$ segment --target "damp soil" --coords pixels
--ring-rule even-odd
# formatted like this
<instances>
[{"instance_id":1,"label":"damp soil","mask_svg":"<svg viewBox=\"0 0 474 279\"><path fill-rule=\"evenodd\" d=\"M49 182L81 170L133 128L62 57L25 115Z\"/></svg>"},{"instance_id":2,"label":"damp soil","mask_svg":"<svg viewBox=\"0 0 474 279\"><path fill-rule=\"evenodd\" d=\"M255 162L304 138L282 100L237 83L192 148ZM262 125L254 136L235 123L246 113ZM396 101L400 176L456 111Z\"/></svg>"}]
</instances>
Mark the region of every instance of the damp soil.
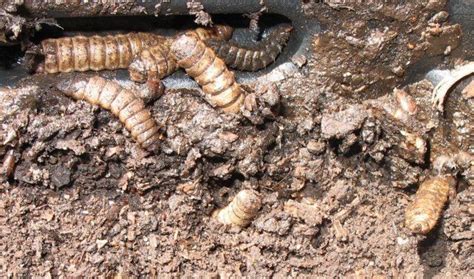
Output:
<instances>
[{"instance_id":1,"label":"damp soil","mask_svg":"<svg viewBox=\"0 0 474 279\"><path fill-rule=\"evenodd\" d=\"M430 103L433 85L424 79L407 83L412 66L436 56L441 62L433 67L450 68L465 62L466 51L456 51L462 39L462 26L445 19L438 13L447 9L444 1L406 1L398 6L389 4L377 6L325 4L309 2L304 5L305 16L318 19L323 30L312 37L311 54L306 57L293 57L291 71L278 68L247 85L250 95L241 116L226 115L211 107L197 90L166 89L162 96L148 104L156 120L165 125L166 133L159 154L149 154L139 148L120 121L107 111L87 103L70 99L55 88L56 82L76 74L43 75L35 74L22 79L14 86L21 89L2 95L1 156L5 159L10 150L14 151L15 165L10 177L3 175L0 190L0 278L100 276L110 278L162 277L265 278L269 277L436 278L474 278L473 214L474 189L470 170L459 173L458 193L452 198L436 228L427 236L414 235L404 227L404 212L421 181L431 173L431 159L447 150L457 149L470 152L467 129L473 127L471 118L459 134L451 121L453 112L472 118L473 99L462 99L461 87L450 93L446 115L436 114ZM222 225L212 217L213 211L226 206L241 189L256 189L264 199L262 209L248 227L240 228ZM419 109L413 121L397 121L382 113L371 113L392 102L393 88L400 88L414 97ZM428 140L429 150L420 154L399 147L404 140L399 130L407 130ZM101 72L103 77L116 78L116 72Z\"/></svg>"}]
</instances>

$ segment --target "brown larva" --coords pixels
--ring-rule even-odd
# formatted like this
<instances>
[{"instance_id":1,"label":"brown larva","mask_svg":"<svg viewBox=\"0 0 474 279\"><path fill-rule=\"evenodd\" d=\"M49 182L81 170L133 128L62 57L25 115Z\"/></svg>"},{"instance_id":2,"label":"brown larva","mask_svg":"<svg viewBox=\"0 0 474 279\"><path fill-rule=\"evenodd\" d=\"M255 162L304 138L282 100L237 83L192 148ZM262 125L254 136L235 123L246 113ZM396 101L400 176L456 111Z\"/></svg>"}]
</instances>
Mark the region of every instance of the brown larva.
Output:
<instances>
[{"instance_id":1,"label":"brown larva","mask_svg":"<svg viewBox=\"0 0 474 279\"><path fill-rule=\"evenodd\" d=\"M218 56L222 58L229 67L245 71L256 71L264 68L275 61L277 57L281 52L283 48L286 44L289 38L292 26L287 24L283 24L275 28L267 37L266 37L254 46L250 47L245 47L235 43L221 40L210 39L206 40L206 44L214 50Z\"/></svg>"},{"instance_id":2,"label":"brown larva","mask_svg":"<svg viewBox=\"0 0 474 279\"><path fill-rule=\"evenodd\" d=\"M15 159L14 152L13 150L9 150L6 154L4 158L1 170L2 170L2 175L6 176L5 177L5 178L9 178L13 173L15 166Z\"/></svg>"},{"instance_id":3,"label":"brown larva","mask_svg":"<svg viewBox=\"0 0 474 279\"><path fill-rule=\"evenodd\" d=\"M405 215L405 225L414 233L427 234L433 229L441 215L444 206L448 199L450 193L454 188L456 181L453 177L449 176L442 177L438 176L426 180L421 184L415 196L415 198L411 205L407 209Z\"/></svg>"},{"instance_id":4,"label":"brown larva","mask_svg":"<svg viewBox=\"0 0 474 279\"><path fill-rule=\"evenodd\" d=\"M103 108L109 110L120 119L120 120L130 132L133 138L145 149L149 151L157 151L159 142L161 137L160 129L149 110L145 108L143 101L139 98L131 91L124 88L113 82L98 76L86 79L79 78L64 80L57 85L58 89L74 99L80 100L84 100L92 104L98 105Z\"/></svg>"},{"instance_id":5,"label":"brown larva","mask_svg":"<svg viewBox=\"0 0 474 279\"><path fill-rule=\"evenodd\" d=\"M252 190L242 190L235 196L231 203L222 209L216 211L215 218L221 223L230 225L230 224L243 227L249 224L254 218L259 210L261 206L261 200L260 196L256 191Z\"/></svg>"},{"instance_id":6,"label":"brown larva","mask_svg":"<svg viewBox=\"0 0 474 279\"><path fill-rule=\"evenodd\" d=\"M227 25L214 25L216 26L203 28L201 27L197 28L194 30L187 31L187 33L193 33L199 37L199 39L204 41L212 39L223 41L225 41L229 40L232 36L233 32L233 28Z\"/></svg>"},{"instance_id":7,"label":"brown larva","mask_svg":"<svg viewBox=\"0 0 474 279\"><path fill-rule=\"evenodd\" d=\"M85 36L68 37L56 39L49 39L42 41L42 52L44 56L44 72L51 73L94 70L94 71L119 69L128 67L134 57L144 49L151 46L161 43L166 38L153 34L152 33L133 33L114 35L85 37Z\"/></svg>"},{"instance_id":8,"label":"brown larva","mask_svg":"<svg viewBox=\"0 0 474 279\"><path fill-rule=\"evenodd\" d=\"M209 95L209 101L212 105L222 109L224 112L235 113L239 111L244 99L244 95L240 86L235 80L234 74L228 70L223 60L217 57L213 50L205 45L194 33L185 33L177 38L173 43L171 47L171 52L177 60L180 67L184 68L189 76L193 77L202 88L205 93Z\"/></svg>"},{"instance_id":9,"label":"brown larva","mask_svg":"<svg viewBox=\"0 0 474 279\"><path fill-rule=\"evenodd\" d=\"M146 82L147 80L158 81L176 71L177 67L176 60L170 54L170 40L167 40L162 43L144 50L134 59L128 68L131 80L138 82Z\"/></svg>"},{"instance_id":10,"label":"brown larva","mask_svg":"<svg viewBox=\"0 0 474 279\"><path fill-rule=\"evenodd\" d=\"M133 60L129 67L130 78L134 81L139 82L144 82L148 80L157 81L173 73L177 68L176 60L174 58L170 53L170 47L171 43L174 38L169 38L164 40L159 44L144 50ZM188 33L192 33L199 37L202 40L214 39L219 40L228 40L232 36L233 28L229 26L221 25L217 25L210 28L198 28L194 30L188 31Z\"/></svg>"}]
</instances>

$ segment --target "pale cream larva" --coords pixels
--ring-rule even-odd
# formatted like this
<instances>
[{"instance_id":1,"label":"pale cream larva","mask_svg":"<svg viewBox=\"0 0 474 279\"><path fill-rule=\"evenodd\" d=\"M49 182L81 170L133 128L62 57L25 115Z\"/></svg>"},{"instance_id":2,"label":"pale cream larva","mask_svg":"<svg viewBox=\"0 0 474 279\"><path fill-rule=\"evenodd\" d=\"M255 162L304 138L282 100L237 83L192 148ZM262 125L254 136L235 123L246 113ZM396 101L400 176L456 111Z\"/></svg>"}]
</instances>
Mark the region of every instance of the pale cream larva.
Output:
<instances>
[{"instance_id":1,"label":"pale cream larva","mask_svg":"<svg viewBox=\"0 0 474 279\"><path fill-rule=\"evenodd\" d=\"M215 218L220 222L224 224L230 225L234 225L242 227L247 226L253 220L260 209L262 203L260 195L256 191L252 190L242 190L236 195L229 205L221 209L217 210L214 214Z\"/></svg>"}]
</instances>

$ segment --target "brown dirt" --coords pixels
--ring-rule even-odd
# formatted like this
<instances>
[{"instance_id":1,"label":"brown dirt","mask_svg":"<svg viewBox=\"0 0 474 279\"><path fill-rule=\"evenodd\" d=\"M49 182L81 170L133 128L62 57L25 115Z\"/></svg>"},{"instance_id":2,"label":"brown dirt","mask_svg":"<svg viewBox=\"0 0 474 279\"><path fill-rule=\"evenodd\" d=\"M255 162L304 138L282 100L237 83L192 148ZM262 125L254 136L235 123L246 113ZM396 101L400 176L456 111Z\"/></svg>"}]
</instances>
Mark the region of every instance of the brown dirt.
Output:
<instances>
[{"instance_id":1,"label":"brown dirt","mask_svg":"<svg viewBox=\"0 0 474 279\"><path fill-rule=\"evenodd\" d=\"M415 62L457 47L460 40L460 26L443 21L435 31L428 21L445 6L445 2L406 3L397 8L387 5L375 10L360 6L350 8L307 3L306 14L320 19L325 31L314 38L313 53L299 70L273 86L249 85L257 91L246 100L246 110L239 118L223 114L210 107L196 91L170 89L150 106L157 121L166 124L166 134L160 155L148 155L134 143L120 122L108 112L83 102L73 101L56 90L53 84L71 75L33 75L18 83L30 91L11 93L21 95L17 110L0 110L6 116L1 127L1 156L14 149L16 165L13 175L0 185L0 277L72 277L76 276L135 277L145 276L176 277L184 275L210 277L352 277L463 278L474 277L473 215L474 188L469 183L469 170L459 170L458 194L452 199L436 229L426 237L413 235L404 227L404 210L413 197L416 187L430 172L432 159L446 150L459 149L472 152L462 134L449 121L458 109L468 117L472 117L472 99L461 99L462 83L451 95L446 116L441 116L431 109L430 99L433 86L426 80L404 87L406 73ZM263 207L250 226L242 229L221 225L211 217L214 210L225 206L240 189L253 188L263 195ZM403 88L417 101L419 112L407 121L397 121L386 112L386 106L394 105L392 93L394 87ZM429 140L431 154L399 147L406 139L399 133L402 129ZM450 68L464 61L446 55L443 66ZM448 136L457 139L450 146ZM104 73L113 78L116 73Z\"/></svg>"}]
</instances>

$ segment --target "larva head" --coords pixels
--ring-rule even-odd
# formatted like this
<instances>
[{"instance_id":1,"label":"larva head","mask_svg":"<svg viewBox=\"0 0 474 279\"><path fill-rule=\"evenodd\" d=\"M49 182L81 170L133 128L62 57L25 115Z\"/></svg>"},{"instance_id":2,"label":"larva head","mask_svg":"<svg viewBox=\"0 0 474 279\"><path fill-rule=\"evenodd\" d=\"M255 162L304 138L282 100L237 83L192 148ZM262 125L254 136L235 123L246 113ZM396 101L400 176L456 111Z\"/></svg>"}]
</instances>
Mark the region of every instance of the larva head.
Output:
<instances>
[{"instance_id":1,"label":"larva head","mask_svg":"<svg viewBox=\"0 0 474 279\"><path fill-rule=\"evenodd\" d=\"M57 83L56 88L60 91L69 96L71 96L77 94L77 93L82 91L86 87L87 81L77 76L76 77L62 80Z\"/></svg>"},{"instance_id":2,"label":"larva head","mask_svg":"<svg viewBox=\"0 0 474 279\"><path fill-rule=\"evenodd\" d=\"M243 190L239 192L235 198L235 201L240 210L246 213L247 214L252 215L254 214L260 209L261 205L261 198L257 191L251 190Z\"/></svg>"},{"instance_id":3,"label":"larva head","mask_svg":"<svg viewBox=\"0 0 474 279\"><path fill-rule=\"evenodd\" d=\"M200 40L197 36L192 33L186 33L177 37L176 39L171 46L171 51L174 56L178 61L186 58L192 55L192 53L194 49Z\"/></svg>"},{"instance_id":4,"label":"larva head","mask_svg":"<svg viewBox=\"0 0 474 279\"><path fill-rule=\"evenodd\" d=\"M234 30L231 26L225 25L216 25L213 27L215 34L216 32L217 38L224 40L228 40L231 39Z\"/></svg>"},{"instance_id":5,"label":"larva head","mask_svg":"<svg viewBox=\"0 0 474 279\"><path fill-rule=\"evenodd\" d=\"M136 82L144 83L146 81L147 77L147 70L144 63L143 62L140 58L136 58L129 66L128 68L130 77L130 79Z\"/></svg>"},{"instance_id":6,"label":"larva head","mask_svg":"<svg viewBox=\"0 0 474 279\"><path fill-rule=\"evenodd\" d=\"M194 32L199 38L200 40L205 41L211 39L224 40L228 40L232 37L233 29L232 27L225 25L216 25L212 27L200 28L195 29Z\"/></svg>"},{"instance_id":7,"label":"larva head","mask_svg":"<svg viewBox=\"0 0 474 279\"><path fill-rule=\"evenodd\" d=\"M287 42L291 34L291 32L293 29L292 25L288 24L280 24L276 29L274 34L272 31L271 35L276 37L274 37L279 43L283 44Z\"/></svg>"},{"instance_id":8,"label":"larva head","mask_svg":"<svg viewBox=\"0 0 474 279\"><path fill-rule=\"evenodd\" d=\"M405 218L405 224L408 229L414 233L421 234L426 234L431 231L431 230L434 226L437 220L433 220L433 216L432 216L427 212L425 212L421 210L416 210L412 212L408 211Z\"/></svg>"}]
</instances>

